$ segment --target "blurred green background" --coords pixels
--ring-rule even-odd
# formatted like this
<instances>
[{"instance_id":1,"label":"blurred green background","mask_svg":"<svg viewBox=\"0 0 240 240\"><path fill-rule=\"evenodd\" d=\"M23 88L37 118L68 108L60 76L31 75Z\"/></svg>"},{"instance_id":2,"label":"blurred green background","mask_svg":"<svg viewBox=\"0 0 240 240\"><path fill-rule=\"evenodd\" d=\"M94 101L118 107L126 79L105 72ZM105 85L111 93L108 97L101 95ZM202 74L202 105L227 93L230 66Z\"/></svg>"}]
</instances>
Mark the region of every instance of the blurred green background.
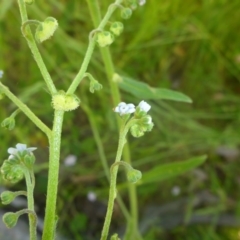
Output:
<instances>
[{"instance_id":1,"label":"blurred green background","mask_svg":"<svg viewBox=\"0 0 240 240\"><path fill-rule=\"evenodd\" d=\"M139 226L145 240L161 239L166 240L240 240L240 166L240 37L240 0L234 0L149 0L146 4L135 11L131 19L123 21L125 29L123 33L110 47L114 64L119 73L158 88L169 88L186 94L193 100L192 104L158 100L147 101L152 105L151 113L155 126L152 132L139 139L129 138L133 165L143 172L153 169L164 163L171 163L206 154L208 155L207 161L199 167L180 176L163 181L156 180L150 184L138 185L138 194L140 221ZM60 216L59 231L70 239L78 240L99 239L108 195L108 183L99 156L99 152L93 132L100 135L99 143L105 148L101 155L111 164L114 160L118 138L118 131L109 88L98 46L88 69L103 86L103 90L94 94L90 94L88 81L84 80L76 92L85 107L66 114L63 128L62 151L61 160L63 164L60 171L58 210ZM86 2L82 0L58 0L41 1L36 0L35 4L28 7L29 18L42 21L48 16L54 16L59 22L59 28L53 38L38 47L58 89L66 89L78 71L84 56L88 42L88 35L93 26ZM0 4L0 69L4 70L3 82L33 110L49 127L52 123L53 111L50 103L51 98L20 30L20 16L16 0L2 0ZM38 147L36 169L37 182L35 192L38 215L43 216L47 181L48 145L47 138L22 113L16 117L16 128L11 131L1 128L0 133L0 162L7 158L7 148L15 146L18 142ZM0 100L0 117L1 121L15 111L15 106L6 97ZM113 217L112 230L122 232L125 226L125 220L117 205ZM121 90L123 101L138 104L141 99ZM75 166L66 166L66 158L70 155L78 157ZM119 192L128 207L128 196L123 184ZM13 187L2 181L1 185L11 189L20 189L24 187L23 181ZM103 15L111 1L105 0L100 3ZM119 175L119 184L126 181L122 170ZM88 196L94 193L98 198L94 201L90 201ZM112 18L120 21L119 11Z\"/></svg>"}]
</instances>

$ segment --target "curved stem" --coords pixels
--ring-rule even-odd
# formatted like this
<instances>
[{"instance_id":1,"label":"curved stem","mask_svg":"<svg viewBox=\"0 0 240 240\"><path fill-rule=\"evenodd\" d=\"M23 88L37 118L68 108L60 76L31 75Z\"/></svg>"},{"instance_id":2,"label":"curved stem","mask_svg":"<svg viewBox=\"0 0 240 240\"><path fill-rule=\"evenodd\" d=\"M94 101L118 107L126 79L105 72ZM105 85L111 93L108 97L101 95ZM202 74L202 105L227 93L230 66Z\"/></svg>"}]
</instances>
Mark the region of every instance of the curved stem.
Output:
<instances>
[{"instance_id":1,"label":"curved stem","mask_svg":"<svg viewBox=\"0 0 240 240\"><path fill-rule=\"evenodd\" d=\"M26 115L34 124L48 136L49 139L51 135L51 131L28 107L20 100L5 86L0 82L0 88L5 95Z\"/></svg>"},{"instance_id":2,"label":"curved stem","mask_svg":"<svg viewBox=\"0 0 240 240\"><path fill-rule=\"evenodd\" d=\"M52 136L50 140L50 154L49 167L48 180L47 197L45 214L43 234L42 239L45 240L52 240L54 236L55 232L56 224L56 208L57 196L58 186L59 170L60 148L61 142L62 122L63 124L64 111L56 110L55 109L54 116L54 121L53 125Z\"/></svg>"},{"instance_id":3,"label":"curved stem","mask_svg":"<svg viewBox=\"0 0 240 240\"><path fill-rule=\"evenodd\" d=\"M25 31L26 35L27 35L26 39L29 47L37 64L44 79L49 91L50 91L51 95L55 94L57 91L49 73L46 67L40 54L33 36L29 27L30 26L26 26ZM22 25L23 24L28 21L28 18L27 14L26 7L24 0L18 0L18 3L20 11L22 21Z\"/></svg>"},{"instance_id":4,"label":"curved stem","mask_svg":"<svg viewBox=\"0 0 240 240\"><path fill-rule=\"evenodd\" d=\"M126 136L128 131L131 126L131 125L135 124L138 120L132 119L134 120L129 120L129 121L125 126L125 121L122 122L122 126L120 132L118 148L116 156L115 163L112 165L110 173L110 184L109 197L107 211L104 224L102 231L101 238L101 240L106 240L108 235L110 225L111 221L114 204L114 201L117 195L116 183L118 170L118 163L120 162L123 150L123 148L126 142Z\"/></svg>"},{"instance_id":5,"label":"curved stem","mask_svg":"<svg viewBox=\"0 0 240 240\"><path fill-rule=\"evenodd\" d=\"M21 28L22 32L25 37L28 37L28 31L26 31L26 26L31 25L29 24L37 25L41 23L40 21L36 20L28 20L23 23Z\"/></svg>"},{"instance_id":6,"label":"curved stem","mask_svg":"<svg viewBox=\"0 0 240 240\"><path fill-rule=\"evenodd\" d=\"M80 69L77 75L70 86L67 91L67 94L73 94L78 86L82 80L85 73L89 64L93 52L96 42L96 35L93 35L95 36L89 38L90 41L89 42L88 48L84 59ZM97 28L97 30L101 30L104 28L108 21L111 16L117 7L118 6L112 6L111 9L110 7L104 17L100 23ZM116 0L115 4L117 4L123 1L121 0Z\"/></svg>"},{"instance_id":7,"label":"curved stem","mask_svg":"<svg viewBox=\"0 0 240 240\"><path fill-rule=\"evenodd\" d=\"M108 47L104 47L106 48L100 48L101 53L105 68L111 92L111 94L114 106L116 106L121 102L121 98L119 90L117 83L112 80L115 71L110 51ZM131 239L131 237L136 239L140 239L139 234L134 232L138 232L138 205L136 189L136 185L135 185L128 183L128 189L130 201L130 207L131 217L129 221L128 219L127 232L130 232L129 236L130 235L129 239ZM101 19L101 16L99 7L98 0L87 0L87 1L93 22L94 22L94 26L97 27ZM129 146L130 145L126 144L123 153L123 159L131 165L131 156ZM121 123L120 119L118 117L118 120L117 118L119 130L120 129ZM123 1L117 1L115 3L119 4Z\"/></svg>"}]
</instances>

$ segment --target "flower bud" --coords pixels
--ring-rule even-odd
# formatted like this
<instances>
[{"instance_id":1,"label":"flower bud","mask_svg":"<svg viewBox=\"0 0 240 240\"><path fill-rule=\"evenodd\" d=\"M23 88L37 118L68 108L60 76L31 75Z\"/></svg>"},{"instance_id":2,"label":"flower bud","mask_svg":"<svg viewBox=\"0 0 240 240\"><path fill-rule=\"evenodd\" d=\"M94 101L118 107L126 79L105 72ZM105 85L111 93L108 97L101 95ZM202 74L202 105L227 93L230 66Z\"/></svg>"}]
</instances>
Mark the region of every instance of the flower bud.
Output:
<instances>
[{"instance_id":1,"label":"flower bud","mask_svg":"<svg viewBox=\"0 0 240 240\"><path fill-rule=\"evenodd\" d=\"M1 193L1 198L2 204L6 205L9 204L14 200L16 196L14 192L9 191L5 191Z\"/></svg>"},{"instance_id":2,"label":"flower bud","mask_svg":"<svg viewBox=\"0 0 240 240\"><path fill-rule=\"evenodd\" d=\"M114 38L113 36L110 32L106 31L101 32L97 33L97 40L96 40L98 44L100 47L104 47L109 45L112 44L113 40L114 42Z\"/></svg>"},{"instance_id":3,"label":"flower bud","mask_svg":"<svg viewBox=\"0 0 240 240\"><path fill-rule=\"evenodd\" d=\"M8 130L12 130L15 126L15 119L13 117L9 117L5 119L4 119L1 124L1 126L7 128Z\"/></svg>"},{"instance_id":4,"label":"flower bud","mask_svg":"<svg viewBox=\"0 0 240 240\"><path fill-rule=\"evenodd\" d=\"M38 42L42 42L48 39L53 35L57 28L58 27L58 23L56 19L52 17L47 17L44 21L39 24L36 30L35 37L37 41Z\"/></svg>"},{"instance_id":5,"label":"flower bud","mask_svg":"<svg viewBox=\"0 0 240 240\"><path fill-rule=\"evenodd\" d=\"M102 89L102 85L96 80L92 78L91 80L90 78L90 88L89 89L91 93L94 93L95 90L98 91Z\"/></svg>"},{"instance_id":6,"label":"flower bud","mask_svg":"<svg viewBox=\"0 0 240 240\"><path fill-rule=\"evenodd\" d=\"M26 155L25 155L23 159L23 161L27 168L32 169L32 167L35 161L35 156L31 153Z\"/></svg>"},{"instance_id":7,"label":"flower bud","mask_svg":"<svg viewBox=\"0 0 240 240\"><path fill-rule=\"evenodd\" d=\"M11 228L15 226L18 220L19 215L15 213L11 212L9 212L3 215L3 221L8 228Z\"/></svg>"},{"instance_id":8,"label":"flower bud","mask_svg":"<svg viewBox=\"0 0 240 240\"><path fill-rule=\"evenodd\" d=\"M80 104L80 100L76 95L72 94L67 94L63 91L59 91L58 93L53 96L52 101L52 105L55 110L70 111L75 110Z\"/></svg>"},{"instance_id":9,"label":"flower bud","mask_svg":"<svg viewBox=\"0 0 240 240\"><path fill-rule=\"evenodd\" d=\"M132 10L129 8L123 8L121 11L121 17L124 19L129 19L130 18L132 14Z\"/></svg>"},{"instance_id":10,"label":"flower bud","mask_svg":"<svg viewBox=\"0 0 240 240\"><path fill-rule=\"evenodd\" d=\"M15 183L19 181L23 178L24 175L22 167L19 163L16 163L16 161L12 161L12 159L7 159L9 160L5 160L1 168L1 172L4 179L12 183ZM14 159L16 160L15 157Z\"/></svg>"},{"instance_id":11,"label":"flower bud","mask_svg":"<svg viewBox=\"0 0 240 240\"><path fill-rule=\"evenodd\" d=\"M124 28L124 25L120 22L115 22L111 24L110 29L110 30L114 35L119 36L122 32Z\"/></svg>"},{"instance_id":12,"label":"flower bud","mask_svg":"<svg viewBox=\"0 0 240 240\"><path fill-rule=\"evenodd\" d=\"M144 130L139 124L137 124L133 125L130 129L130 133L131 131L132 136L137 138L143 136L145 131Z\"/></svg>"},{"instance_id":13,"label":"flower bud","mask_svg":"<svg viewBox=\"0 0 240 240\"><path fill-rule=\"evenodd\" d=\"M141 171L135 169L131 169L127 171L127 178L129 182L134 183L135 183L142 178L142 174Z\"/></svg>"}]
</instances>

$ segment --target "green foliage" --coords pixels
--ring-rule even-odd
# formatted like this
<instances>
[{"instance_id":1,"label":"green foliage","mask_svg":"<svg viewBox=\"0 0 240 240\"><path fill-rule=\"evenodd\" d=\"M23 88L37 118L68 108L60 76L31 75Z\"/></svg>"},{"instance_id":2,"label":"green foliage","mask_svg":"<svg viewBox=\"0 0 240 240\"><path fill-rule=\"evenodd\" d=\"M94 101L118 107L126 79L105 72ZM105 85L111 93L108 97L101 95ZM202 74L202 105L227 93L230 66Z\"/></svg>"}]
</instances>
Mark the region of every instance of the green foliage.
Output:
<instances>
[{"instance_id":1,"label":"green foliage","mask_svg":"<svg viewBox=\"0 0 240 240\"><path fill-rule=\"evenodd\" d=\"M155 124L154 129L145 139L134 139L131 144L133 165L143 172L143 180L158 165L160 170L164 163L169 164L180 160L207 153L209 157L208 161L198 169L204 178L184 174L164 182L161 186L161 195L155 172L153 186L147 185L147 189L139 185L139 202L142 212L147 205L156 204L160 205L176 200L169 192L172 187L179 184L185 197L203 190L213 192L216 197L226 196L229 201L223 202L227 211L235 213L240 209L237 202L240 197L238 190L239 158L231 158L215 153L218 148L224 146L235 151L240 144L239 131L240 122L239 89L240 72L239 49L239 14L240 4L239 0L169 1L149 0L146 5L133 12L133 15L124 26L123 34L115 40L111 47L114 62L122 76L131 76L126 79L137 79L145 82L145 90L139 92L135 84L130 82L132 89L119 85L123 91L122 100L128 99L132 102L139 102L136 97L142 100L143 96L151 98L153 119ZM104 146L104 151L96 144L92 134L93 126L89 124L88 116L81 108L75 114L67 113L63 131L69 138L62 141L62 162L68 154L75 154L78 158L77 164L72 168L63 167L60 182L65 183L60 190L60 196L64 202L69 196L62 195L63 189L78 189L80 185L85 184L84 198L88 190L97 185L101 200L106 198L108 184L105 179L97 150L110 161L113 157L116 149L116 125L111 108L115 107L110 101L109 90L98 50L94 55L90 68L95 70L94 75L103 86L103 90L89 99L89 106L100 136L100 145ZM36 17L42 21L48 16L55 16L59 21L59 27L52 41L47 41L39 48L59 89L65 89L78 70L88 42L88 34L93 28L85 2L76 0L68 1L52 1L37 3L28 7L30 17ZM52 111L50 103L51 97L41 81L41 75L35 64L24 40L20 36L18 11L13 0L0 1L1 36L0 41L1 49L0 66L6 73L2 80L25 102L40 116L47 125L51 127ZM47 164L48 143L44 135L31 124L22 113L16 117L16 125L14 131L0 129L1 150L27 139L27 143L40 146L42 154L37 161L40 169ZM225 239L236 240L238 236L234 230L227 231L223 234L221 229L215 227L211 222L209 226L185 227L175 230L164 230L162 236L158 230L149 230L148 239L201 240L209 236L213 239ZM160 94L153 94L152 89L164 89L182 92L191 97L194 105L161 101ZM69 228L72 219L68 216L69 210L78 217L79 192L71 197L76 200L65 213L65 221L60 224L65 228ZM15 109L5 97L0 102L0 113L1 121L9 116ZM88 82L77 91L82 95L82 101L88 97ZM46 180L46 171L39 171L37 187L43 185L41 178ZM110 1L101 1L102 12L104 13ZM6 151L0 151L0 159L6 159ZM176 93L168 92L167 97L176 98ZM73 233L77 236L79 230L76 225ZM209 202L204 202L204 208L209 206ZM211 235L206 230L211 228ZM68 195L74 194L69 190ZM77 178L82 174L84 178ZM17 50L11 55L13 49Z\"/></svg>"}]
</instances>

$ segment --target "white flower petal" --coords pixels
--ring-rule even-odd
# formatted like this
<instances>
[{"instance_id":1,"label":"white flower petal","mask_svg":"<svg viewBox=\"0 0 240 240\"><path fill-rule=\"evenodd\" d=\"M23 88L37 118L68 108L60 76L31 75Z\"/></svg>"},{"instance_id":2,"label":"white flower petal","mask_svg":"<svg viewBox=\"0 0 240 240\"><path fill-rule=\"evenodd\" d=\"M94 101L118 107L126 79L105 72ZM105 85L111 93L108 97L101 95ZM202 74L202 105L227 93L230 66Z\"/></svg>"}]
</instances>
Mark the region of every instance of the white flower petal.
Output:
<instances>
[{"instance_id":1,"label":"white flower petal","mask_svg":"<svg viewBox=\"0 0 240 240\"><path fill-rule=\"evenodd\" d=\"M139 0L139 5L141 6L145 4L146 2L146 0Z\"/></svg>"},{"instance_id":2,"label":"white flower petal","mask_svg":"<svg viewBox=\"0 0 240 240\"><path fill-rule=\"evenodd\" d=\"M147 113L151 108L151 107L147 102L143 101L141 101L138 106L139 106L141 110Z\"/></svg>"},{"instance_id":3,"label":"white flower petal","mask_svg":"<svg viewBox=\"0 0 240 240\"><path fill-rule=\"evenodd\" d=\"M23 151L27 149L27 145L25 144L18 143L16 146L16 148L17 150L22 152Z\"/></svg>"},{"instance_id":4,"label":"white flower petal","mask_svg":"<svg viewBox=\"0 0 240 240\"><path fill-rule=\"evenodd\" d=\"M119 103L117 107L114 110L114 111L119 113L121 116L127 114L129 114L135 112L135 108L134 104L127 104L123 102Z\"/></svg>"}]
</instances>

